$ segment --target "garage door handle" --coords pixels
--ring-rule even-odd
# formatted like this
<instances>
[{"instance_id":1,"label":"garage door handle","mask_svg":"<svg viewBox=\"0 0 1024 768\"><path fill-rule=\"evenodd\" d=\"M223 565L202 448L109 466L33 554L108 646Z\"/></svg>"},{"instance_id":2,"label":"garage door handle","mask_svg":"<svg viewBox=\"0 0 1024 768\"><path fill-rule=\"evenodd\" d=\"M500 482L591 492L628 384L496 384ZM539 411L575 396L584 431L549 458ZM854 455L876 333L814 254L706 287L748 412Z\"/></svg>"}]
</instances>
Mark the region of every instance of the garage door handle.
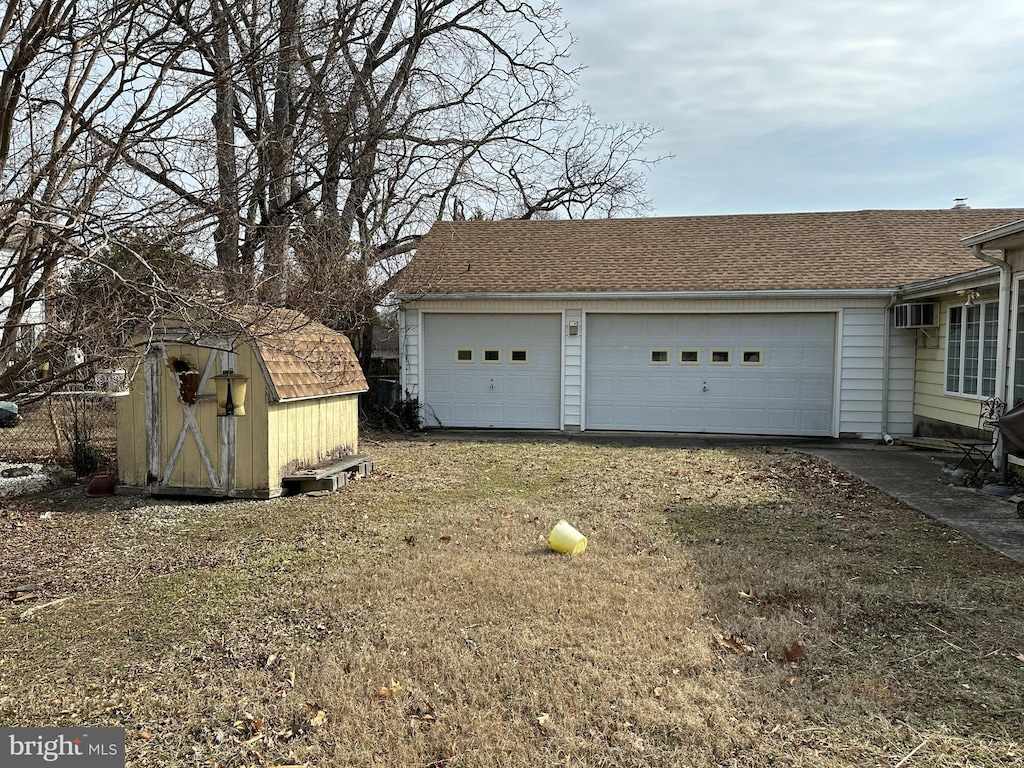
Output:
<instances>
[{"instance_id":1,"label":"garage door handle","mask_svg":"<svg viewBox=\"0 0 1024 768\"><path fill-rule=\"evenodd\" d=\"M708 389L706 382L703 382L703 383L702 391L707 393Z\"/></svg>"},{"instance_id":2,"label":"garage door handle","mask_svg":"<svg viewBox=\"0 0 1024 768\"><path fill-rule=\"evenodd\" d=\"M492 379L490 380L489 389L492 390L494 389L494 380Z\"/></svg>"}]
</instances>

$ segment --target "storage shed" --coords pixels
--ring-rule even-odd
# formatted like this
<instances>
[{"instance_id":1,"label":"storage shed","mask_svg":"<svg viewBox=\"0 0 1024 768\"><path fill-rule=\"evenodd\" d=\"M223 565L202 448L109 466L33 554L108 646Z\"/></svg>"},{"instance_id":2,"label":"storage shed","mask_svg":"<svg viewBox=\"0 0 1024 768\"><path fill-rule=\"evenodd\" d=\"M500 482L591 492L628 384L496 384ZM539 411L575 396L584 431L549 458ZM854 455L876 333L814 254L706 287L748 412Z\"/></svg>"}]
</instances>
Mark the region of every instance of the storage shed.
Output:
<instances>
[{"instance_id":1,"label":"storage shed","mask_svg":"<svg viewBox=\"0 0 1024 768\"><path fill-rule=\"evenodd\" d=\"M283 494L282 479L299 471L339 460L358 453L358 396L368 387L348 337L291 310L247 307L226 317L200 323L166 317L145 341L148 351L133 377L128 395L119 398L117 412L119 484L154 494L270 498Z\"/></svg>"}]
</instances>

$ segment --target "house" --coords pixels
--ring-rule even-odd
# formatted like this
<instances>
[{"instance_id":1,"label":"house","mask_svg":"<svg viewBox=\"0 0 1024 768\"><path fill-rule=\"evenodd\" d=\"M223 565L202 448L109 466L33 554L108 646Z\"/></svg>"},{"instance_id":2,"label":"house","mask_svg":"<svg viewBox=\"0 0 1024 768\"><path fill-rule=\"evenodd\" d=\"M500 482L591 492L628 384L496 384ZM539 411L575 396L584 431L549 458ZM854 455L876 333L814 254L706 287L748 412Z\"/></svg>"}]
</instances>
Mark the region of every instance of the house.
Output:
<instances>
[{"instance_id":1,"label":"house","mask_svg":"<svg viewBox=\"0 0 1024 768\"><path fill-rule=\"evenodd\" d=\"M914 414L916 434L955 438L977 436L980 424L979 402L994 397L1011 406L1024 403L1024 294L1020 288L1024 275L1024 220L1017 216L963 238L961 242L976 258L974 269L902 287L899 301L907 303L907 313L917 315L916 348Z\"/></svg>"},{"instance_id":2,"label":"house","mask_svg":"<svg viewBox=\"0 0 1024 768\"><path fill-rule=\"evenodd\" d=\"M958 290L976 290L987 323L991 290L1007 270L979 258L960 242L1024 217L1024 209L956 209L949 210L844 212L597 220L437 222L424 239L401 283L400 333L403 393L420 400L424 422L430 426L570 430L634 430L879 438L977 422L978 406L990 384L971 393L972 363L966 362L957 389L938 391L945 373L944 333L895 326L893 307L904 302L948 297L941 307L973 340L975 313L960 317L952 306ZM994 234L980 254L1001 243ZM972 340L963 355L976 353Z\"/></svg>"},{"instance_id":3,"label":"house","mask_svg":"<svg viewBox=\"0 0 1024 768\"><path fill-rule=\"evenodd\" d=\"M126 395L117 400L118 473L121 485L156 494L267 498L281 495L290 478L301 484L301 471L339 460L358 452L358 396L368 387L348 338L291 310L246 308L216 319L166 318L143 340L148 349Z\"/></svg>"}]
</instances>

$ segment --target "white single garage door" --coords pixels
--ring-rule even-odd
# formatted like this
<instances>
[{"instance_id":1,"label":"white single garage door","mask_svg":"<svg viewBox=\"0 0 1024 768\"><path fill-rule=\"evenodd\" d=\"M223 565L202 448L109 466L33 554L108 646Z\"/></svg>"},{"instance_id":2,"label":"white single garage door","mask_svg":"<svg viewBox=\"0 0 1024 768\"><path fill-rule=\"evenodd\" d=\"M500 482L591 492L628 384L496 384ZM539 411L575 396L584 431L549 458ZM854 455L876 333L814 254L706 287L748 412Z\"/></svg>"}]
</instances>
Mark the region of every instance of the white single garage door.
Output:
<instances>
[{"instance_id":1,"label":"white single garage door","mask_svg":"<svg viewBox=\"0 0 1024 768\"><path fill-rule=\"evenodd\" d=\"M645 315L586 315L586 429L670 431L778 435L830 436L831 432L835 354L835 315L830 313L797 314Z\"/></svg>"},{"instance_id":2,"label":"white single garage door","mask_svg":"<svg viewBox=\"0 0 1024 768\"><path fill-rule=\"evenodd\" d=\"M544 429L560 429L561 319L558 314L469 314L425 313L424 318L424 386L423 397L425 421L430 426Z\"/></svg>"}]
</instances>

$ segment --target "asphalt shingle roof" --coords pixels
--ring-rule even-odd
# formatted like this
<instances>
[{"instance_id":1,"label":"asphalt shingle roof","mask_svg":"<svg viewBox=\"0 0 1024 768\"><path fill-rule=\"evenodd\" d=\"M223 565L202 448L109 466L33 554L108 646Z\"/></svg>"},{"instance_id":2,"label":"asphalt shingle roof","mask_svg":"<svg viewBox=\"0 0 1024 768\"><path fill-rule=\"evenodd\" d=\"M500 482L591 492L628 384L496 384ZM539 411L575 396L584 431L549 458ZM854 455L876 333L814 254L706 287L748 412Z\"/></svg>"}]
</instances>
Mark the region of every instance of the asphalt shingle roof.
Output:
<instances>
[{"instance_id":1,"label":"asphalt shingle roof","mask_svg":"<svg viewBox=\"0 0 1024 768\"><path fill-rule=\"evenodd\" d=\"M525 293L650 291L801 290L889 288L977 269L984 265L959 243L962 238L1024 217L1024 208L1006 209L876 210L841 212L551 221L500 221L436 222L422 242L399 287L404 294L427 294L508 292Z\"/></svg>"},{"instance_id":2,"label":"asphalt shingle roof","mask_svg":"<svg viewBox=\"0 0 1024 768\"><path fill-rule=\"evenodd\" d=\"M262 360L277 400L334 395L367 391L367 383L349 339L343 334L311 320L300 312L283 309L263 309L247 308L236 313L234 319L245 329Z\"/></svg>"}]
</instances>

